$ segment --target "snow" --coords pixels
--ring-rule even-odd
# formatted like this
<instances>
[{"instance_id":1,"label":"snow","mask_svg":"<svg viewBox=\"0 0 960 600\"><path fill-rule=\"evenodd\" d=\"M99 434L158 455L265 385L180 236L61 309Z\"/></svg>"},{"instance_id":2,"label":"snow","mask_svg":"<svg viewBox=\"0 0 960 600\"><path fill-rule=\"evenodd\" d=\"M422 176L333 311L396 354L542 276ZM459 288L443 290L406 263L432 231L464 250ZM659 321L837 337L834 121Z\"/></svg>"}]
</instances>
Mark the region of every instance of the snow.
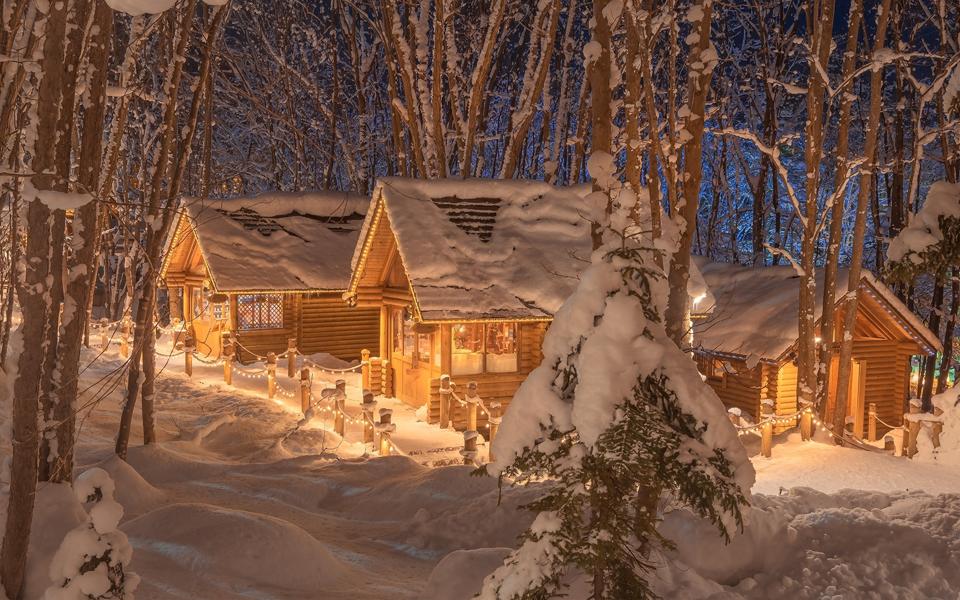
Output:
<instances>
[{"instance_id":1,"label":"snow","mask_svg":"<svg viewBox=\"0 0 960 600\"><path fill-rule=\"evenodd\" d=\"M791 266L747 267L735 264L710 262L700 257L694 257L710 295L697 305L695 314L710 314L705 318L694 320L694 345L707 351L775 361L779 359L796 343L798 336L799 277ZM903 320L931 348L938 349L941 345L937 338L886 286L867 271L862 270L861 288L873 292ZM818 290L816 294L815 318L819 319L822 313L823 270L818 270L816 280ZM847 290L849 270L841 267L837 274L837 290ZM838 294L838 304L842 299L842 294Z\"/></svg>"},{"instance_id":2,"label":"snow","mask_svg":"<svg viewBox=\"0 0 960 600\"><path fill-rule=\"evenodd\" d=\"M932 246L944 240L939 221L941 217L960 218L960 184L938 181L931 185L924 202L919 211L911 217L909 224L890 241L887 252L888 260L895 262L910 260L914 262L922 260L922 255Z\"/></svg>"},{"instance_id":3,"label":"snow","mask_svg":"<svg viewBox=\"0 0 960 600\"><path fill-rule=\"evenodd\" d=\"M591 190L586 186L559 188L537 181L491 180L417 180L398 178L381 178L374 193L374 202L383 207L396 238L402 262L411 281L417 305L424 320L445 319L551 317L571 293L591 251L589 225L582 214L583 198ZM470 210L456 206L472 200L487 205L491 216L470 218ZM469 228L493 227L489 242L459 227L452 219L467 219L461 224ZM373 235L372 226L377 210L371 210L364 224L362 238ZM363 244L359 244L352 263L356 268L361 257ZM356 278L363 271L355 268Z\"/></svg>"},{"instance_id":4,"label":"snow","mask_svg":"<svg viewBox=\"0 0 960 600\"><path fill-rule=\"evenodd\" d=\"M360 220L366 212L369 202L368 198L339 192L312 192L308 193L273 193L244 198L222 200L184 199L186 215L196 235L217 291L248 290L345 290L350 278L350 259L357 241ZM246 213L245 220L262 218L261 227L254 229L226 213Z\"/></svg>"},{"instance_id":5,"label":"snow","mask_svg":"<svg viewBox=\"0 0 960 600\"><path fill-rule=\"evenodd\" d=\"M134 548L130 568L143 578L136 593L138 600L230 600L276 598L468 600L480 589L482 579L497 567L535 516L518 508L538 496L536 485L498 490L496 478L471 476L472 468L456 464L434 468L423 465L458 463L462 434L417 420L415 409L379 396L377 406L392 409L397 429L392 438L408 456L365 457L358 425L348 423L346 442L334 435L329 417L278 441L300 418L297 401L283 396L268 402L263 381L236 377L233 388L222 384L222 368L196 363L192 380L180 373L182 362L160 356L156 395L159 444L138 447L140 415L136 414L129 463L114 458L112 452L121 391L106 389L104 400L82 411L78 473L95 466L109 473L125 513L119 525ZM825 440L803 443L795 433L776 436L772 459L760 458L757 436L742 437L757 473L745 530L730 546L717 545L714 532L682 511L667 510L662 531L677 543L677 551L657 558L654 589L665 598L947 598L960 593L960 469L956 469L958 419L947 415L939 458L914 460L835 446ZM27 600L38 600L49 585L49 562L65 534L86 519L82 505L66 485L40 485L28 560ZM316 374L315 391L346 378L348 413L359 413L359 376ZM81 389L89 387L121 364L114 346L82 374ZM278 376L279 389L293 393L297 382ZM583 600L577 580L573 582L571 600ZM171 352L167 337L158 343L159 352ZM100 350L84 351L85 363Z\"/></svg>"}]
</instances>

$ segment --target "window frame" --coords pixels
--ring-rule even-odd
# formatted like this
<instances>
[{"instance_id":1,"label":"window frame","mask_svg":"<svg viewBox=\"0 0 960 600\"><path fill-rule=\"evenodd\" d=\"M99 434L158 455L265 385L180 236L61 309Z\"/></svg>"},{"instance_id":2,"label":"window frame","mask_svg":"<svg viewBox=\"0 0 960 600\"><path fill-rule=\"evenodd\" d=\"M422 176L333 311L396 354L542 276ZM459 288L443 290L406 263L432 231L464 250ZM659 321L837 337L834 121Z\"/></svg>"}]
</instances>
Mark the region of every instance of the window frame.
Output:
<instances>
[{"instance_id":1,"label":"window frame","mask_svg":"<svg viewBox=\"0 0 960 600\"><path fill-rule=\"evenodd\" d=\"M284 330L286 325L285 304L285 298L283 293L252 293L250 294L237 294L236 299L237 310L236 311L236 320L238 332L252 332ZM270 322L265 324L261 323L254 325L244 323L245 316L240 308L243 305L242 298L249 297L253 298L252 303L262 305L257 310L260 312L259 319L262 319L263 304L265 306L271 297L275 297L279 307L279 320L275 322ZM261 299L258 303L257 299Z\"/></svg>"},{"instance_id":2,"label":"window frame","mask_svg":"<svg viewBox=\"0 0 960 600\"><path fill-rule=\"evenodd\" d=\"M453 368L454 342L453 341L454 329L462 325L480 325L481 329L481 347L480 352L482 356L481 365L481 369L478 373L463 374L459 376L467 377L474 375L506 375L520 373L521 328L519 321L497 321L495 322L488 322L462 323L458 322L450 324L450 332L449 357L451 375L459 375L452 372ZM488 367L488 352L487 347L488 331L488 327L493 326L498 326L504 324L513 325L515 333L514 338L516 360L516 364L513 370L505 371L491 371Z\"/></svg>"}]
</instances>

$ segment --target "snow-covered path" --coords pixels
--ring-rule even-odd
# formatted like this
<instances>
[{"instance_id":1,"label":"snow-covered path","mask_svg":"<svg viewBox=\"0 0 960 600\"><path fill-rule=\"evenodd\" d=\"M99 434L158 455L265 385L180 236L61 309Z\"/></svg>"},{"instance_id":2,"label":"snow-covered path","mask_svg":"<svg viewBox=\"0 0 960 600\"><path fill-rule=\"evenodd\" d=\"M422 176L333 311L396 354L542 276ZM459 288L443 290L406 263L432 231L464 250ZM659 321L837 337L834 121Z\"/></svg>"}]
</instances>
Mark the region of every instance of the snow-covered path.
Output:
<instances>
[{"instance_id":1,"label":"snow-covered path","mask_svg":"<svg viewBox=\"0 0 960 600\"><path fill-rule=\"evenodd\" d=\"M301 415L293 393L296 383L278 371L283 394L268 402L262 379L235 377L235 387L222 384L222 367L196 363L192 380L182 374L182 357L173 358L157 381L158 445L140 447L140 414L136 414L128 464L112 457L121 393L110 375L121 363L112 349L82 375L88 398L103 397L82 421L78 460L82 469L99 463L117 480L117 499L126 509L121 526L134 545L133 569L143 577L138 600L213 600L321 598L465 600L515 541L532 516L516 508L536 491L504 489L500 505L496 479L471 476L469 466L424 467L420 462L455 462L457 451L427 452L462 445L460 434L418 421L415 411L386 398L378 401L394 409L397 446L414 456L365 457L358 424L348 424L345 442L333 433L329 416L291 433ZM819 597L829 590L843 598L845 580L832 575L844 569L856 576L848 583L866 589L862 580L880 565L890 565L891 583L880 577L876 598L945 597L942 590L960 590L960 546L955 529L960 517L960 474L957 469L785 437L775 445L773 459L753 458L758 472L754 514L750 530L730 547L702 542L711 535L675 513L668 516L664 531L679 544L679 555L659 567L657 588L664 597L705 598L720 593L724 598ZM45 503L49 493L41 489L37 528L44 533L33 548L28 598L35 599L47 584L44 557L52 553L70 520L50 518L58 505ZM915 540L913 556L900 560L900 544L881 544L891 533ZM348 374L348 412L358 413L359 377ZM332 385L336 375L318 375L313 391ZM844 487L883 492L840 492ZM850 544L836 542L837 536L850 537ZM863 555L864 544L877 548Z\"/></svg>"}]
</instances>

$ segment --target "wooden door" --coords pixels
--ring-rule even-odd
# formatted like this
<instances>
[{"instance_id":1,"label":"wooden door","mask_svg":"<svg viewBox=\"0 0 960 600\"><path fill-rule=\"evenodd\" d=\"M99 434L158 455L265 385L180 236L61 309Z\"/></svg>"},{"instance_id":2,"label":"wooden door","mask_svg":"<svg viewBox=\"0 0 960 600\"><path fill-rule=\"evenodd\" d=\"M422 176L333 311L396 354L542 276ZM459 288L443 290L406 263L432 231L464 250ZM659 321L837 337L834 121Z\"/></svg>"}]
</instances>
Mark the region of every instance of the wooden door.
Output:
<instances>
[{"instance_id":1,"label":"wooden door","mask_svg":"<svg viewBox=\"0 0 960 600\"><path fill-rule=\"evenodd\" d=\"M851 369L850 385L848 399L847 414L853 417L853 435L858 438L863 438L864 434L864 418L865 366L863 362L853 358Z\"/></svg>"}]
</instances>

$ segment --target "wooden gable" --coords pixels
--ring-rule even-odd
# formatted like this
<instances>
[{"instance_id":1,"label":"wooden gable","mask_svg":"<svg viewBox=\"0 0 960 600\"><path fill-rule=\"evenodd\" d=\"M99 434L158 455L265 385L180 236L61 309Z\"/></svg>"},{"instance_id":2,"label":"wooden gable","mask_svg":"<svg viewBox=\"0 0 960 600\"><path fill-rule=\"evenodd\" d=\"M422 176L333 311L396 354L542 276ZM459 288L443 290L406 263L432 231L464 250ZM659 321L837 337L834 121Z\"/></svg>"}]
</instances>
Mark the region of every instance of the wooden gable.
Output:
<instances>
[{"instance_id":1,"label":"wooden gable","mask_svg":"<svg viewBox=\"0 0 960 600\"><path fill-rule=\"evenodd\" d=\"M411 285L399 251L396 239L391 227L389 217L384 209L382 198L376 201L372 222L366 237L361 240L361 254L351 282L351 290L356 296L356 305L362 307L378 306L385 302L392 303L413 304L415 314L419 317Z\"/></svg>"},{"instance_id":2,"label":"wooden gable","mask_svg":"<svg viewBox=\"0 0 960 600\"><path fill-rule=\"evenodd\" d=\"M180 286L192 283L199 283L210 277L196 234L186 217L181 217L166 257L162 275L168 286Z\"/></svg>"}]
</instances>

